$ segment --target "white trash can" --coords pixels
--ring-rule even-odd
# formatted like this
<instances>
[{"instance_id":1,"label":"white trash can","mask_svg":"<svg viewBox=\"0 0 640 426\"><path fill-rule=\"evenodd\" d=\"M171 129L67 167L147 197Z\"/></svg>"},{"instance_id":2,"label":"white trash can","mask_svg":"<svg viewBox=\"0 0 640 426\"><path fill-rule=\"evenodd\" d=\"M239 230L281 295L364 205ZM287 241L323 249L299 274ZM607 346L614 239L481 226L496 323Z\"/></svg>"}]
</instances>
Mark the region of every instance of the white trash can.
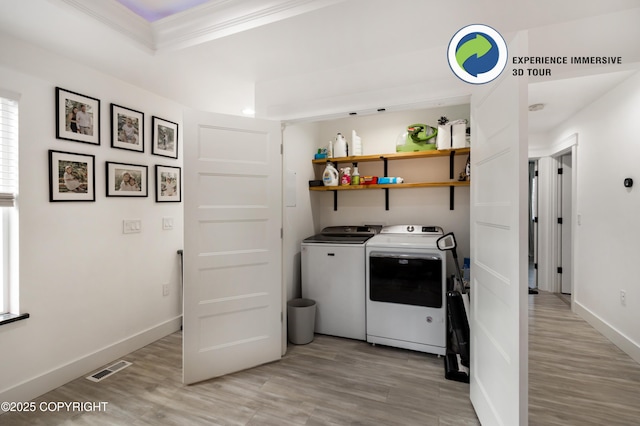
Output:
<instances>
[{"instance_id":1,"label":"white trash can","mask_svg":"<svg viewBox=\"0 0 640 426\"><path fill-rule=\"evenodd\" d=\"M287 301L288 329L288 338L291 343L300 345L312 342L314 337L316 306L316 302L312 299L298 298Z\"/></svg>"}]
</instances>

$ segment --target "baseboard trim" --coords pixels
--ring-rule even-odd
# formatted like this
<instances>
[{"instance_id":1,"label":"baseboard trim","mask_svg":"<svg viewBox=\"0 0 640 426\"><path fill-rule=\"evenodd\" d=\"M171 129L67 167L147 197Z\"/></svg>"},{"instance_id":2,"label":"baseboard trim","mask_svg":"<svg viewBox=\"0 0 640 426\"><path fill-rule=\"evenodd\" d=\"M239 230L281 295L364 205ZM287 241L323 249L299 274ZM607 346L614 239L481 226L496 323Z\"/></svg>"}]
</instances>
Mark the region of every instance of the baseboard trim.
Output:
<instances>
[{"instance_id":1,"label":"baseboard trim","mask_svg":"<svg viewBox=\"0 0 640 426\"><path fill-rule=\"evenodd\" d=\"M76 359L64 365L44 373L0 392L0 401L14 402L29 401L71 381L88 374L109 363L147 345L180 329L182 322L182 316L177 316L158 325L142 331L132 336L119 341L85 356Z\"/></svg>"},{"instance_id":2,"label":"baseboard trim","mask_svg":"<svg viewBox=\"0 0 640 426\"><path fill-rule=\"evenodd\" d=\"M574 300L574 309L576 313L623 351L640 364L640 346L628 337L619 331L583 305Z\"/></svg>"}]
</instances>

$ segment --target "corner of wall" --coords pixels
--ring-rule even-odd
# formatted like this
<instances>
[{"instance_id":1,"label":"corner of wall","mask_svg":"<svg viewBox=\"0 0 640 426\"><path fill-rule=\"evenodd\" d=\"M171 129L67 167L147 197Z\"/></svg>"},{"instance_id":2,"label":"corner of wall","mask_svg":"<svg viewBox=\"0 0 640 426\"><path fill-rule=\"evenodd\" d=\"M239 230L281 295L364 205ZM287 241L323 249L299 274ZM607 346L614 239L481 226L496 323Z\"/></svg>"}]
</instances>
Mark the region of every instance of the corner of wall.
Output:
<instances>
[{"instance_id":1,"label":"corner of wall","mask_svg":"<svg viewBox=\"0 0 640 426\"><path fill-rule=\"evenodd\" d=\"M30 400L91 372L111 362L179 330L182 323L182 315L136 334L92 353L73 360L61 366L27 379L16 385L0 391L0 401L22 402Z\"/></svg>"},{"instance_id":2,"label":"corner of wall","mask_svg":"<svg viewBox=\"0 0 640 426\"><path fill-rule=\"evenodd\" d=\"M573 304L575 312L603 335L634 360L640 364L640 344L639 344L599 316L579 302L574 302Z\"/></svg>"}]
</instances>

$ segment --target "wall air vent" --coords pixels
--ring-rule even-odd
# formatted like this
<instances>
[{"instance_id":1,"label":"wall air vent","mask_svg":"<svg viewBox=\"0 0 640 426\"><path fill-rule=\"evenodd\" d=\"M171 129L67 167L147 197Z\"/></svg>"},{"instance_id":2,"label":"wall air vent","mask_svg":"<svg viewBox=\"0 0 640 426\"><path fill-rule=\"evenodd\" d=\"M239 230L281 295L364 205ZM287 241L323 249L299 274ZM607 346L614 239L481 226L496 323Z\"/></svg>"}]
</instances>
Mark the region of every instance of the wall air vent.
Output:
<instances>
[{"instance_id":1,"label":"wall air vent","mask_svg":"<svg viewBox=\"0 0 640 426\"><path fill-rule=\"evenodd\" d=\"M95 382L99 382L104 379L117 372L133 364L126 361L120 360L112 365L96 372L91 375L86 377L89 380Z\"/></svg>"}]
</instances>

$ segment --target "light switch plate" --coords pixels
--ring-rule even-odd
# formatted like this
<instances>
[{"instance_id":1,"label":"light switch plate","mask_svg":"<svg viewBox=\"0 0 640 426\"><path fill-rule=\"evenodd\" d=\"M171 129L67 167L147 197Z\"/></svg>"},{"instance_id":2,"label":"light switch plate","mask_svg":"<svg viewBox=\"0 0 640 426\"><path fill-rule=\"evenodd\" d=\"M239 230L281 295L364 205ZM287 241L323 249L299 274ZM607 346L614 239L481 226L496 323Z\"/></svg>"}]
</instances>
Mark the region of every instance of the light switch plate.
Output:
<instances>
[{"instance_id":1,"label":"light switch plate","mask_svg":"<svg viewBox=\"0 0 640 426\"><path fill-rule=\"evenodd\" d=\"M141 221L140 219L126 220L127 219L123 220L123 233L125 234L136 233L140 233L141 231Z\"/></svg>"},{"instance_id":2,"label":"light switch plate","mask_svg":"<svg viewBox=\"0 0 640 426\"><path fill-rule=\"evenodd\" d=\"M164 230L172 230L173 228L173 217L163 217L162 222L163 231Z\"/></svg>"}]
</instances>

